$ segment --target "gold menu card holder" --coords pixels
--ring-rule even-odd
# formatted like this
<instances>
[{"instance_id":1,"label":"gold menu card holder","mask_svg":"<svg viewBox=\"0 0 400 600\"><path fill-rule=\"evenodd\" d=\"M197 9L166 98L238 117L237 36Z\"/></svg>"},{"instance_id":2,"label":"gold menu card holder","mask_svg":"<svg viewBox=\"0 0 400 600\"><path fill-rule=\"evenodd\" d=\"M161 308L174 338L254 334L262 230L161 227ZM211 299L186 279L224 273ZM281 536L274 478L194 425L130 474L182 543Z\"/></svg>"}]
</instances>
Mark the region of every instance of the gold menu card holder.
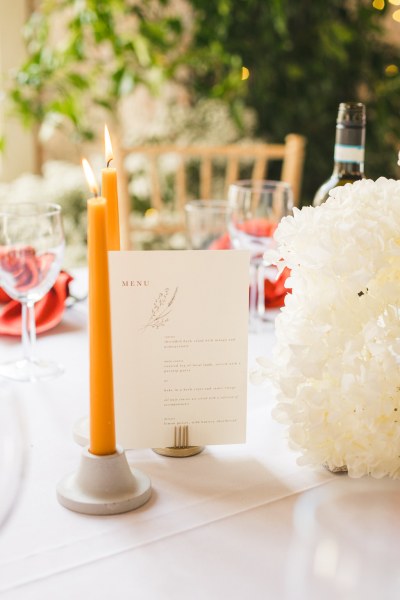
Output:
<instances>
[{"instance_id":1,"label":"gold menu card holder","mask_svg":"<svg viewBox=\"0 0 400 600\"><path fill-rule=\"evenodd\" d=\"M174 426L174 443L172 447L158 448L153 448L153 451L160 455L172 457L187 457L196 455L204 450L204 446L189 446L189 426L185 425Z\"/></svg>"}]
</instances>

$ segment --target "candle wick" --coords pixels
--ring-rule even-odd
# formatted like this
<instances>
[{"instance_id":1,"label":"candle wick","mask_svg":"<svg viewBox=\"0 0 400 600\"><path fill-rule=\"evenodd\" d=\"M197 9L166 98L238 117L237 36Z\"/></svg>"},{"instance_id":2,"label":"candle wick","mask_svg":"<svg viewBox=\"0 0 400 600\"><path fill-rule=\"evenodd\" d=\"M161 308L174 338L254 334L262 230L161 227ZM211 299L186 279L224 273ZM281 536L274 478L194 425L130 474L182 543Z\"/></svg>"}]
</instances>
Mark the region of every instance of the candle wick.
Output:
<instances>
[{"instance_id":1,"label":"candle wick","mask_svg":"<svg viewBox=\"0 0 400 600\"><path fill-rule=\"evenodd\" d=\"M107 169L109 167L111 162L112 162L113 158L111 157L112 158L108 159L107 164Z\"/></svg>"}]
</instances>

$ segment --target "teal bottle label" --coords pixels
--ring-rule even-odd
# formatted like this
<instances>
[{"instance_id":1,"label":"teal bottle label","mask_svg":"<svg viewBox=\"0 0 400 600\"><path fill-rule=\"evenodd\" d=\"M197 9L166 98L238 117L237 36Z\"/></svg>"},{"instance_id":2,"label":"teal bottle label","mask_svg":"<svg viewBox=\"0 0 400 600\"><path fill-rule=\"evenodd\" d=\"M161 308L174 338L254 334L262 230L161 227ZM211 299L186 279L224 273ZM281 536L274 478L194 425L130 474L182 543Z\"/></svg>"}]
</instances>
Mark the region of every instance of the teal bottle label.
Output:
<instances>
[{"instance_id":1,"label":"teal bottle label","mask_svg":"<svg viewBox=\"0 0 400 600\"><path fill-rule=\"evenodd\" d=\"M334 153L334 158L335 162L346 163L363 163L364 161L365 150L364 146L348 145L339 144L335 144Z\"/></svg>"}]
</instances>

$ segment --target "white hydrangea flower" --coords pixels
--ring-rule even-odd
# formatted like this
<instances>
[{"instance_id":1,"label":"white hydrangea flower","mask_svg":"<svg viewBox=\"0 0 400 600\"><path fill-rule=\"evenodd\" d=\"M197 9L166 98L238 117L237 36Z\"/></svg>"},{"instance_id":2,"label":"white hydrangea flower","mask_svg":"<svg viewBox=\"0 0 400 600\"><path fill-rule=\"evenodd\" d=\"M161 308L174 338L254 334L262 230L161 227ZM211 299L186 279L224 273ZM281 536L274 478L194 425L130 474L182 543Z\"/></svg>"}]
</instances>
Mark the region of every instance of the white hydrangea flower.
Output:
<instances>
[{"instance_id":1,"label":"white hydrangea flower","mask_svg":"<svg viewBox=\"0 0 400 600\"><path fill-rule=\"evenodd\" d=\"M277 250L275 256L280 268L289 267L292 273L286 285L294 291L287 295L285 305L276 321L277 342L271 360L260 359L256 380L271 379L277 390L277 404L274 410L275 419L287 424L290 446L301 453L300 464L327 465L331 469L347 466L350 476L359 477L364 475L400 477L400 181L381 178L376 181L364 180L333 189L327 202L318 207L306 207L283 219L276 232Z\"/></svg>"}]
</instances>

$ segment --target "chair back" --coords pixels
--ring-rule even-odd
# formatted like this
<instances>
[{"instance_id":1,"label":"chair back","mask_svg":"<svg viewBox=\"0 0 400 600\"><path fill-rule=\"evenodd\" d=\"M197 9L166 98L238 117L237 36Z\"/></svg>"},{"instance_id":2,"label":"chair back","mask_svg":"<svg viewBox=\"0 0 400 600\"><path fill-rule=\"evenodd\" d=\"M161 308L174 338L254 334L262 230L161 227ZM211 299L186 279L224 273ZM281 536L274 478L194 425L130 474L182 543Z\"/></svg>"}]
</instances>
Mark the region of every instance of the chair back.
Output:
<instances>
[{"instance_id":1,"label":"chair back","mask_svg":"<svg viewBox=\"0 0 400 600\"><path fill-rule=\"evenodd\" d=\"M280 179L291 184L293 190L295 206L299 203L305 151L305 138L297 134L288 134L282 144L255 143L251 144L234 144L219 146L178 146L165 144L124 147L117 148L118 163L124 165L118 176L121 228L121 247L130 248L131 227L130 222L131 205L129 189L130 178L135 176L135 172L129 173L129 160L136 155L142 155L149 182L151 208L155 209L160 217L151 225L144 219L139 223L134 223L134 228L152 229L156 234L165 235L184 229L184 206L187 201L194 198L201 199L226 198L229 185L242 177L243 168L247 169L246 179L267 179L270 164L276 161L281 162ZM163 157L173 157L174 167L169 183L170 187L169 194L165 193L165 178L160 167ZM193 173L196 166L198 177L198 192L193 194ZM223 179L223 186L217 195L215 191L214 181ZM172 214L176 217L172 221L162 219L163 214Z\"/></svg>"}]
</instances>

